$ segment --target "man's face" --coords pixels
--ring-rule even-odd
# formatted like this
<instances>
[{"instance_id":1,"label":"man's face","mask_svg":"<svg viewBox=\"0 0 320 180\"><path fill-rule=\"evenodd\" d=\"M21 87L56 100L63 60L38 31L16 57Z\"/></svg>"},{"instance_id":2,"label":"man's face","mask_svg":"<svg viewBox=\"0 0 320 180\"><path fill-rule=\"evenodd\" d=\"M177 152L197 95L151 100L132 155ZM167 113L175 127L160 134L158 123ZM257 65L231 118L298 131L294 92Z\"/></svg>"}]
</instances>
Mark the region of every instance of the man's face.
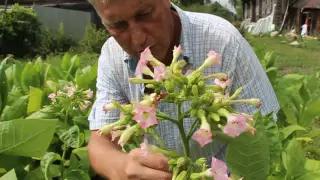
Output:
<instances>
[{"instance_id":1,"label":"man's face","mask_svg":"<svg viewBox=\"0 0 320 180\"><path fill-rule=\"evenodd\" d=\"M169 48L173 38L173 22L170 7L170 0L115 0L106 5L99 1L96 4L97 11L100 13L102 20L109 32L127 53L138 58L140 57L140 53L147 47L150 47L151 51L155 57L162 61L163 61Z\"/></svg>"}]
</instances>

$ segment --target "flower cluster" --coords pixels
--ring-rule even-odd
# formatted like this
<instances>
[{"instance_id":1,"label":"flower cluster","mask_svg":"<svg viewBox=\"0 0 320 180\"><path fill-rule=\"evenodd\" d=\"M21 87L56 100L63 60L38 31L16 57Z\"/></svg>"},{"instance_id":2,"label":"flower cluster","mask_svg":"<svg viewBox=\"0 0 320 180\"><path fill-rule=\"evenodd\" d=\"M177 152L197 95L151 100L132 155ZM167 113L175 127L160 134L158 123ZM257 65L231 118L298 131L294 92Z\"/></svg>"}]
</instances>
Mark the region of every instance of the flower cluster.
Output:
<instances>
[{"instance_id":1,"label":"flower cluster","mask_svg":"<svg viewBox=\"0 0 320 180\"><path fill-rule=\"evenodd\" d=\"M173 59L170 66L166 66L155 58L148 47L141 54L139 62L136 69L136 76L143 74L151 76L154 79L132 78L128 80L132 83L144 83L146 87L154 89L154 93L145 96L141 101L124 104L114 101L104 106L106 112L118 109L120 110L120 119L113 123L105 126L98 131L99 135L107 134L111 134L113 142L118 138L118 144L122 147L130 143L134 144L147 152L152 151L160 152L170 157L169 163L174 175L173 179L179 179L188 177L183 179L200 179L213 177L217 180L227 180L228 177L225 163L213 157L212 161L211 168L207 169L205 165L205 159L201 158L194 162L191 161L189 150L189 141L193 140L198 142L201 147L203 147L210 143L218 132L233 139L244 133L248 133L254 135L256 130L254 127L255 121L252 115L236 111L233 107L234 104L241 103L246 103L258 107L260 106L260 100L255 98L249 99L238 99L238 95L243 91L243 88L239 88L231 95L225 92L232 83L231 79L227 73L218 73L206 75L202 75L203 70L208 67L221 65L221 59L220 55L212 50L207 55L207 57L199 68L194 70L186 69L186 61L178 59L182 52L181 46L173 48ZM184 146L184 155L180 155L172 151L165 149L165 145L157 135L154 127L158 125L162 121L170 121L179 127L181 139ZM160 101L175 104L178 112L178 117L170 117L158 109L157 106ZM149 145L145 139L143 141L144 134L150 134L158 140L160 147L153 145ZM183 124L185 118L191 118L195 119L188 132L184 132ZM181 105L185 102L190 102L190 108L182 113ZM205 82L210 79L214 79L212 85ZM153 71L149 68L152 67Z\"/></svg>"},{"instance_id":2,"label":"flower cluster","mask_svg":"<svg viewBox=\"0 0 320 180\"><path fill-rule=\"evenodd\" d=\"M69 104L73 110L80 110L81 112L85 112L92 104L91 100L93 99L94 94L92 90L91 89L85 90L85 91L72 84L66 84L62 90L58 90L56 93L52 93L48 95L48 97L51 101L53 106L54 105L58 105L60 103L65 103ZM70 102L71 103L66 103L68 102Z\"/></svg>"}]
</instances>

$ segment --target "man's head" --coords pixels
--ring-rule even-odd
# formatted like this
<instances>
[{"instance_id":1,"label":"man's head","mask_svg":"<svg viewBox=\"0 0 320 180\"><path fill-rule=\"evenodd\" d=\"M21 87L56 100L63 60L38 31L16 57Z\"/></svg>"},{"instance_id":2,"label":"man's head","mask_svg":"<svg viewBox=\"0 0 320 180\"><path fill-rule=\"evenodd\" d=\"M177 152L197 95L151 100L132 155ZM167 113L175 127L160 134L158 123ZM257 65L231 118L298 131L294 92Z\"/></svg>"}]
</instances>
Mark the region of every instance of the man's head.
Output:
<instances>
[{"instance_id":1,"label":"man's head","mask_svg":"<svg viewBox=\"0 0 320 180\"><path fill-rule=\"evenodd\" d=\"M173 41L174 37L174 18L170 9L171 5L171 0L89 0L93 5L100 16L103 23L109 32L128 54L139 58L140 53L147 47L150 47L151 51L155 57L162 61L164 60L168 52L172 52Z\"/></svg>"}]
</instances>

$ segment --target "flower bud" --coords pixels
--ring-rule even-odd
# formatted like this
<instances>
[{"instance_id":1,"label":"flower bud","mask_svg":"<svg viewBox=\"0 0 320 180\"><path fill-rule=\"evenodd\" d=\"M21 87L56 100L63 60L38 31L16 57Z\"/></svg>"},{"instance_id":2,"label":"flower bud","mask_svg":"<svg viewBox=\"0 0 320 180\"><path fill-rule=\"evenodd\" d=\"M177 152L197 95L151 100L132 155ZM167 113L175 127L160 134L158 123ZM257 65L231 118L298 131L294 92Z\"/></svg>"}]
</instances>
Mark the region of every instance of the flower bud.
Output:
<instances>
[{"instance_id":1,"label":"flower bud","mask_svg":"<svg viewBox=\"0 0 320 180\"><path fill-rule=\"evenodd\" d=\"M229 101L230 104L239 103L245 103L253 105L257 108L259 108L261 106L261 102L260 99L254 98L250 99L246 99L232 100Z\"/></svg>"},{"instance_id":2,"label":"flower bud","mask_svg":"<svg viewBox=\"0 0 320 180\"><path fill-rule=\"evenodd\" d=\"M123 124L124 122L125 124L125 120L121 119L123 120L119 120L115 122L108 125L106 125L100 129L99 129L97 133L101 136L101 135L105 134L109 134L111 130L115 127Z\"/></svg>"},{"instance_id":3,"label":"flower bud","mask_svg":"<svg viewBox=\"0 0 320 180\"><path fill-rule=\"evenodd\" d=\"M181 55L182 51L181 45L177 46L179 47L174 46L173 55L173 62L177 62L176 61L179 57Z\"/></svg>"},{"instance_id":4,"label":"flower bud","mask_svg":"<svg viewBox=\"0 0 320 180\"><path fill-rule=\"evenodd\" d=\"M202 66L207 67L209 67L215 65L221 65L221 58L219 54L212 50L207 54L208 57L204 62Z\"/></svg>"},{"instance_id":5,"label":"flower bud","mask_svg":"<svg viewBox=\"0 0 320 180\"><path fill-rule=\"evenodd\" d=\"M173 81L168 80L167 81L166 80L164 84L165 86L165 87L169 93L175 92L174 91L174 86L172 82Z\"/></svg>"},{"instance_id":6,"label":"flower bud","mask_svg":"<svg viewBox=\"0 0 320 180\"><path fill-rule=\"evenodd\" d=\"M147 84L146 87L150 89L155 89L156 88L154 84Z\"/></svg>"},{"instance_id":7,"label":"flower bud","mask_svg":"<svg viewBox=\"0 0 320 180\"><path fill-rule=\"evenodd\" d=\"M227 116L231 113L229 111L223 108L219 108L221 109L218 109L218 113L220 116L229 117Z\"/></svg>"},{"instance_id":8,"label":"flower bud","mask_svg":"<svg viewBox=\"0 0 320 180\"><path fill-rule=\"evenodd\" d=\"M187 164L188 162L187 158L185 157L179 157L177 160L176 165L177 163L177 167L181 167Z\"/></svg>"},{"instance_id":9,"label":"flower bud","mask_svg":"<svg viewBox=\"0 0 320 180\"><path fill-rule=\"evenodd\" d=\"M207 159L203 157L198 159L197 159L194 164L200 167L204 166L202 165L205 164L207 160L205 160Z\"/></svg>"},{"instance_id":10,"label":"flower bud","mask_svg":"<svg viewBox=\"0 0 320 180\"><path fill-rule=\"evenodd\" d=\"M181 171L183 172L179 172L181 173L177 176L176 180L187 180L187 171Z\"/></svg>"},{"instance_id":11,"label":"flower bud","mask_svg":"<svg viewBox=\"0 0 320 180\"><path fill-rule=\"evenodd\" d=\"M198 97L199 96L198 92L198 88L197 85L193 85L192 88L192 92L195 97Z\"/></svg>"},{"instance_id":12,"label":"flower bud","mask_svg":"<svg viewBox=\"0 0 320 180\"><path fill-rule=\"evenodd\" d=\"M134 125L130 127L129 127L125 130L123 132L120 137L119 141L118 142L119 145L123 147L128 141L131 137L140 127L140 126L138 123Z\"/></svg>"},{"instance_id":13,"label":"flower bud","mask_svg":"<svg viewBox=\"0 0 320 180\"><path fill-rule=\"evenodd\" d=\"M151 84L157 84L158 82L157 81L153 79L149 79L135 78L129 78L129 82L136 84L140 84L143 83L148 84L146 83Z\"/></svg>"},{"instance_id":14,"label":"flower bud","mask_svg":"<svg viewBox=\"0 0 320 180\"><path fill-rule=\"evenodd\" d=\"M237 89L233 95L229 98L230 100L234 99L242 92L243 88L241 87Z\"/></svg>"},{"instance_id":15,"label":"flower bud","mask_svg":"<svg viewBox=\"0 0 320 180\"><path fill-rule=\"evenodd\" d=\"M214 121L219 122L220 121L220 117L217 113L211 112L210 115L211 117Z\"/></svg>"},{"instance_id":16,"label":"flower bud","mask_svg":"<svg viewBox=\"0 0 320 180\"><path fill-rule=\"evenodd\" d=\"M183 68L184 67L188 64L187 63L185 60L181 60L177 62L173 65L173 70L172 70L174 74L177 72L180 74L182 71L181 71Z\"/></svg>"},{"instance_id":17,"label":"flower bud","mask_svg":"<svg viewBox=\"0 0 320 180\"><path fill-rule=\"evenodd\" d=\"M108 111L117 109L117 107L112 103L110 103L105 105L104 104L103 109L105 112Z\"/></svg>"},{"instance_id":18,"label":"flower bud","mask_svg":"<svg viewBox=\"0 0 320 180\"><path fill-rule=\"evenodd\" d=\"M201 173L193 173L190 175L190 179L193 180L197 180L202 178Z\"/></svg>"},{"instance_id":19,"label":"flower bud","mask_svg":"<svg viewBox=\"0 0 320 180\"><path fill-rule=\"evenodd\" d=\"M214 78L222 80L223 79L227 79L228 78L228 74L224 73L214 73L216 74L211 74L203 77L204 81L205 80L209 79Z\"/></svg>"},{"instance_id":20,"label":"flower bud","mask_svg":"<svg viewBox=\"0 0 320 180\"><path fill-rule=\"evenodd\" d=\"M169 165L175 165L177 161L176 159L170 159L168 162Z\"/></svg>"}]
</instances>

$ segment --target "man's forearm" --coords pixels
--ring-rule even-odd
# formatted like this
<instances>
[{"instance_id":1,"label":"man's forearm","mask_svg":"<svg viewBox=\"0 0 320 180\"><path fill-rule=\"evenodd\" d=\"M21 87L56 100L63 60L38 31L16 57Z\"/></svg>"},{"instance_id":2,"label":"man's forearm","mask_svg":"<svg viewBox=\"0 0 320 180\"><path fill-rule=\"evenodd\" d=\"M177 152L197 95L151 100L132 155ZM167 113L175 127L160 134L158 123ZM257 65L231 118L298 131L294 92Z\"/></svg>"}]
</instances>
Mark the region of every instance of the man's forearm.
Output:
<instances>
[{"instance_id":1,"label":"man's forearm","mask_svg":"<svg viewBox=\"0 0 320 180\"><path fill-rule=\"evenodd\" d=\"M120 148L115 144L109 140L109 137L104 136L100 136L94 131L93 130L88 146L88 152L91 166L95 171L97 173L101 176L102 176L111 180L118 179L123 179L125 178L120 177L124 175L123 170L125 160L127 155L125 153L121 152Z\"/></svg>"}]
</instances>

